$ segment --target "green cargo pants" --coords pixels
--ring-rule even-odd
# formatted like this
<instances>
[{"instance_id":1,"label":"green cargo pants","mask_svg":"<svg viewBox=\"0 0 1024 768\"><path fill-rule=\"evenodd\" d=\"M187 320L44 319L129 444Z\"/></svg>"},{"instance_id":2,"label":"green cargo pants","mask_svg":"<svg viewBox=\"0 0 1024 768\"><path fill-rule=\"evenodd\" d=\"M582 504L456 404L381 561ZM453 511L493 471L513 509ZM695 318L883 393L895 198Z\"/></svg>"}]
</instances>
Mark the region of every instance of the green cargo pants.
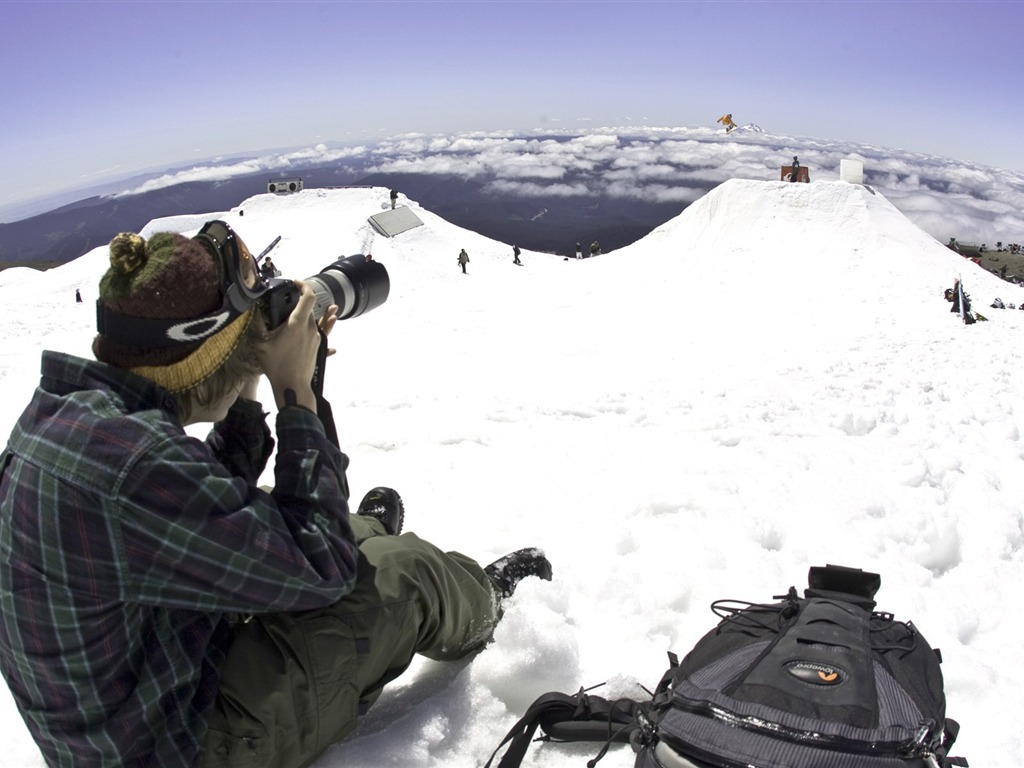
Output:
<instances>
[{"instance_id":1,"label":"green cargo pants","mask_svg":"<svg viewBox=\"0 0 1024 768\"><path fill-rule=\"evenodd\" d=\"M481 647L490 638L498 616L497 595L479 564L460 554L443 552L413 534L387 535L378 520L352 515L351 522L360 550L358 577L354 590L330 607L300 613L259 615L239 626L224 665L217 701L210 718L202 768L303 768L354 729L358 717L376 700L385 685L403 672L417 653L439 660L455 660Z\"/></svg>"}]
</instances>

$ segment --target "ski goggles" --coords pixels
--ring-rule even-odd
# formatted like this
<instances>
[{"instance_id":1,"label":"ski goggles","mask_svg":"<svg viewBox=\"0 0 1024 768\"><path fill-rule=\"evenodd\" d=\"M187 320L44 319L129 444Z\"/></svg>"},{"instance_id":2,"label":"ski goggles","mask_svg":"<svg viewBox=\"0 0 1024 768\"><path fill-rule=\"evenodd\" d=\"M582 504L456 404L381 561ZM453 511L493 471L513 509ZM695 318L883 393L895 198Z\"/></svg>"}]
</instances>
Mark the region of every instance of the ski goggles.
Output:
<instances>
[{"instance_id":1,"label":"ski goggles","mask_svg":"<svg viewBox=\"0 0 1024 768\"><path fill-rule=\"evenodd\" d=\"M192 240L201 243L213 257L218 266L221 291L224 298L221 306L212 312L185 320L169 318L143 318L124 315L97 301L97 325L99 333L118 343L132 347L169 347L200 342L216 333L250 309L269 288L269 283L260 273L257 262L276 244L277 239L258 258L252 255L228 224L218 219L205 224Z\"/></svg>"},{"instance_id":2,"label":"ski goggles","mask_svg":"<svg viewBox=\"0 0 1024 768\"><path fill-rule=\"evenodd\" d=\"M258 263L270 249L265 250L259 257L253 257L228 224L222 221L216 220L207 223L193 239L202 243L214 255L220 269L222 290L225 298L222 310L230 307L236 317L243 312L248 310L253 304L269 287L268 283L261 274Z\"/></svg>"}]
</instances>

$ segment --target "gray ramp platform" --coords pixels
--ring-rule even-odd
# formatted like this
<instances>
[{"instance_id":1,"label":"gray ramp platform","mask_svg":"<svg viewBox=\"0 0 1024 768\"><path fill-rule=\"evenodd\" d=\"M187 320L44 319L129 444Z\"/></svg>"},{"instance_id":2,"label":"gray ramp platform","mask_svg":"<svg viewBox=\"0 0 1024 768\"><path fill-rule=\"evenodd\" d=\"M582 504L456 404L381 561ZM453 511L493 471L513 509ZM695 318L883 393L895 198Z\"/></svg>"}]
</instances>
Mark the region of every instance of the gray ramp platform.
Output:
<instances>
[{"instance_id":1,"label":"gray ramp platform","mask_svg":"<svg viewBox=\"0 0 1024 768\"><path fill-rule=\"evenodd\" d=\"M376 231L385 236L392 237L406 231L422 225L423 223L412 210L406 207L400 207L395 209L382 212L369 217L369 221Z\"/></svg>"}]
</instances>

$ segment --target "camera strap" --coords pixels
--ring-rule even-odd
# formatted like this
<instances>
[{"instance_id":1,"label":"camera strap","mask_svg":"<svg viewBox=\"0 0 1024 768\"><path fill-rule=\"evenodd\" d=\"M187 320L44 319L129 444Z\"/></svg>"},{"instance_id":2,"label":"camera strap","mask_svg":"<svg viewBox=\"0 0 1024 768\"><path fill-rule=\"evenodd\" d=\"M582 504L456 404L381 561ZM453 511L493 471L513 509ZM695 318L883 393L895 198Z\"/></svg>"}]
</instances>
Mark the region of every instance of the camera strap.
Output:
<instances>
[{"instance_id":1,"label":"camera strap","mask_svg":"<svg viewBox=\"0 0 1024 768\"><path fill-rule=\"evenodd\" d=\"M326 334L320 331L320 343L318 348L315 367L311 385L316 401L316 413L322 424L329 440L340 450L340 446L332 409L330 404L323 396L323 383L326 367L328 344Z\"/></svg>"}]
</instances>

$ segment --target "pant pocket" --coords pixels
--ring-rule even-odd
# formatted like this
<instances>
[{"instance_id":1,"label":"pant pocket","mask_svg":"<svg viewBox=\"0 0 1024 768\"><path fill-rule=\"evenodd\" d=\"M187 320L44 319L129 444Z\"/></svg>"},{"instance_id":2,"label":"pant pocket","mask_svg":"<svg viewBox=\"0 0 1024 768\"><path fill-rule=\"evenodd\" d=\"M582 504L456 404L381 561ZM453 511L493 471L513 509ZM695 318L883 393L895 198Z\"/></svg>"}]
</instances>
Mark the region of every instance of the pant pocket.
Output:
<instances>
[{"instance_id":1,"label":"pant pocket","mask_svg":"<svg viewBox=\"0 0 1024 768\"><path fill-rule=\"evenodd\" d=\"M294 768L312 763L326 748L354 729L358 715L358 692L353 681L359 654L352 631L343 622L318 610L300 614L277 614L258 616L239 630L225 661L215 710L210 717L203 768Z\"/></svg>"},{"instance_id":2,"label":"pant pocket","mask_svg":"<svg viewBox=\"0 0 1024 768\"><path fill-rule=\"evenodd\" d=\"M261 736L237 736L227 731L219 724L211 724L206 736L202 768L265 768L268 764L266 758L266 739Z\"/></svg>"},{"instance_id":3,"label":"pant pocket","mask_svg":"<svg viewBox=\"0 0 1024 768\"><path fill-rule=\"evenodd\" d=\"M365 656L368 644L365 638L356 638L351 626L329 610L302 617L301 623L308 654L308 668L312 689L318 735L317 739L318 749L322 751L343 738L355 728L360 711L360 691L356 683L361 657Z\"/></svg>"}]
</instances>

